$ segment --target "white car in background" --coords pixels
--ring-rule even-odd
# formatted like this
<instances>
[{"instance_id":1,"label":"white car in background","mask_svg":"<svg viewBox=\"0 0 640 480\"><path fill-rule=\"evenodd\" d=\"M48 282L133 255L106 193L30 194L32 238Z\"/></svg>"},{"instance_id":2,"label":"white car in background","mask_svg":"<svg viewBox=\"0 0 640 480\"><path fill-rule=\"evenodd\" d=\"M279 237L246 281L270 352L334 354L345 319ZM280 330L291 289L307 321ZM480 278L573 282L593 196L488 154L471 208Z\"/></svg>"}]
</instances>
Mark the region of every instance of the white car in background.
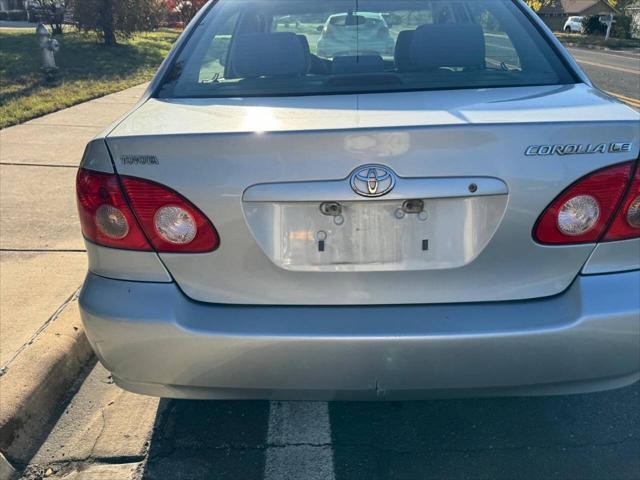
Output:
<instances>
[{"instance_id":1,"label":"white car in background","mask_svg":"<svg viewBox=\"0 0 640 480\"><path fill-rule=\"evenodd\" d=\"M371 12L350 12L332 15L328 18L324 26L318 27L321 35L317 45L317 56L331 58L338 56L357 55L363 56L363 52L384 56L393 56L394 52L395 42L390 33L389 26L381 13Z\"/></svg>"},{"instance_id":2,"label":"white car in background","mask_svg":"<svg viewBox=\"0 0 640 480\"><path fill-rule=\"evenodd\" d=\"M564 25L563 31L567 33L584 33L583 21L584 17L580 16L573 16L568 18Z\"/></svg>"}]
</instances>

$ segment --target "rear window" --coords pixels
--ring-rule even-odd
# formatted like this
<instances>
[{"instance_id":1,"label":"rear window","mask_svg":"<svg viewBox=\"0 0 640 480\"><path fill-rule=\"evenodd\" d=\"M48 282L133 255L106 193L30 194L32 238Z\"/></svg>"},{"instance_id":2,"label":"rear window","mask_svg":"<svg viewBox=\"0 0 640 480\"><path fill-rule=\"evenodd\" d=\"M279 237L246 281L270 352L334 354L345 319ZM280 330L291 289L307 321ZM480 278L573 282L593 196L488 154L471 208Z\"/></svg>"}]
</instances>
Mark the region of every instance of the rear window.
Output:
<instances>
[{"instance_id":1,"label":"rear window","mask_svg":"<svg viewBox=\"0 0 640 480\"><path fill-rule=\"evenodd\" d=\"M574 83L574 78L542 35L512 0L473 0L463 1L441 0L219 0L206 14L173 63L160 88L159 97L221 97L311 95L345 93L391 92L396 91L550 85Z\"/></svg>"}]
</instances>

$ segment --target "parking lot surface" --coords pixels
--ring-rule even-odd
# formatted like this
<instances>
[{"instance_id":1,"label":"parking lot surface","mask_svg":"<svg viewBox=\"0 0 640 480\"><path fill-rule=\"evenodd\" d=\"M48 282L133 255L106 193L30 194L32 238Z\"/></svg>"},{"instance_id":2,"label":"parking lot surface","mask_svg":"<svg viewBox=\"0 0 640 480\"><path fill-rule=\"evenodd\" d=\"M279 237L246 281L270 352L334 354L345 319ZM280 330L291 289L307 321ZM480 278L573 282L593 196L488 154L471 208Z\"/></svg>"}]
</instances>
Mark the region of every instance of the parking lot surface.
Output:
<instances>
[{"instance_id":1,"label":"parking lot surface","mask_svg":"<svg viewBox=\"0 0 640 480\"><path fill-rule=\"evenodd\" d=\"M162 400L125 393L113 384L108 372L98 365L94 367L29 467L25 478L36 479L49 470L50 478L173 479L302 479L306 480L355 479L544 479L619 480L640 478L640 385L588 395L550 397L435 400L412 402L256 402Z\"/></svg>"}]
</instances>

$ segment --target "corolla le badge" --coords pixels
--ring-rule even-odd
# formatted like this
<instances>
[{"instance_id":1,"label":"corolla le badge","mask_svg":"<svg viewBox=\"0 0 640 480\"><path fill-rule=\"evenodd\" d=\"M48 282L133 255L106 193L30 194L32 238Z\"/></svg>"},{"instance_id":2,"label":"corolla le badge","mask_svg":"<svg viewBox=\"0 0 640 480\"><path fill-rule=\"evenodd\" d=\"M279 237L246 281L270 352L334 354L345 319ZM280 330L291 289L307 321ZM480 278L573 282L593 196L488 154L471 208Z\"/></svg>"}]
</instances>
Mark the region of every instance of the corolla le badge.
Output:
<instances>
[{"instance_id":1,"label":"corolla le badge","mask_svg":"<svg viewBox=\"0 0 640 480\"><path fill-rule=\"evenodd\" d=\"M525 150L525 155L530 156L572 155L591 154L620 153L628 153L632 151L632 142L615 142L617 143L583 144L571 144L541 145L531 145Z\"/></svg>"},{"instance_id":2,"label":"corolla le badge","mask_svg":"<svg viewBox=\"0 0 640 480\"><path fill-rule=\"evenodd\" d=\"M353 190L360 195L367 197L377 197L385 195L392 190L395 185L395 174L389 168L379 165L364 165L355 170L352 174L351 179L351 185Z\"/></svg>"}]
</instances>

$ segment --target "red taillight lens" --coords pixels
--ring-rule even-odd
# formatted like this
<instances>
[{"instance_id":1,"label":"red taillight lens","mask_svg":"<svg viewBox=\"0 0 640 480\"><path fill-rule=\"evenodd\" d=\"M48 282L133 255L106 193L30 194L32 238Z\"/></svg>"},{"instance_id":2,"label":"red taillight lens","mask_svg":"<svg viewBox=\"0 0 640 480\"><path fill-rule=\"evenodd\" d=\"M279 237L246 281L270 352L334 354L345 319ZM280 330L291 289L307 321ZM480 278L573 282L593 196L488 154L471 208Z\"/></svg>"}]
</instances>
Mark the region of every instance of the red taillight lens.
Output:
<instances>
[{"instance_id":1,"label":"red taillight lens","mask_svg":"<svg viewBox=\"0 0 640 480\"><path fill-rule=\"evenodd\" d=\"M77 199L83 234L92 242L109 247L126 249L165 252L196 253L208 252L216 249L219 244L219 237L211 222L196 207L173 190L150 181L128 177L121 178L126 194L122 189L117 175L101 173L80 169L77 178Z\"/></svg>"},{"instance_id":2,"label":"red taillight lens","mask_svg":"<svg viewBox=\"0 0 640 480\"><path fill-rule=\"evenodd\" d=\"M636 169L632 183L620 208L603 239L605 241L611 241L628 239L633 238L640 238L640 165Z\"/></svg>"},{"instance_id":3,"label":"red taillight lens","mask_svg":"<svg viewBox=\"0 0 640 480\"><path fill-rule=\"evenodd\" d=\"M176 192L164 186L145 180L129 177L122 177L122 182L131 205L144 230L155 249L160 252L201 253L215 250L219 245L219 237L214 227L205 215L191 203Z\"/></svg>"},{"instance_id":4,"label":"red taillight lens","mask_svg":"<svg viewBox=\"0 0 640 480\"><path fill-rule=\"evenodd\" d=\"M97 244L109 247L137 250L151 251L152 249L136 220L123 195L116 175L101 173L80 169L76 179L77 201L82 230L85 237L89 240Z\"/></svg>"},{"instance_id":5,"label":"red taillight lens","mask_svg":"<svg viewBox=\"0 0 640 480\"><path fill-rule=\"evenodd\" d=\"M596 242L601 239L627 189L634 165L632 161L599 170L583 178L568 188L558 197L552 203L539 218L534 230L534 237L538 242L546 244L571 244Z\"/></svg>"}]
</instances>

